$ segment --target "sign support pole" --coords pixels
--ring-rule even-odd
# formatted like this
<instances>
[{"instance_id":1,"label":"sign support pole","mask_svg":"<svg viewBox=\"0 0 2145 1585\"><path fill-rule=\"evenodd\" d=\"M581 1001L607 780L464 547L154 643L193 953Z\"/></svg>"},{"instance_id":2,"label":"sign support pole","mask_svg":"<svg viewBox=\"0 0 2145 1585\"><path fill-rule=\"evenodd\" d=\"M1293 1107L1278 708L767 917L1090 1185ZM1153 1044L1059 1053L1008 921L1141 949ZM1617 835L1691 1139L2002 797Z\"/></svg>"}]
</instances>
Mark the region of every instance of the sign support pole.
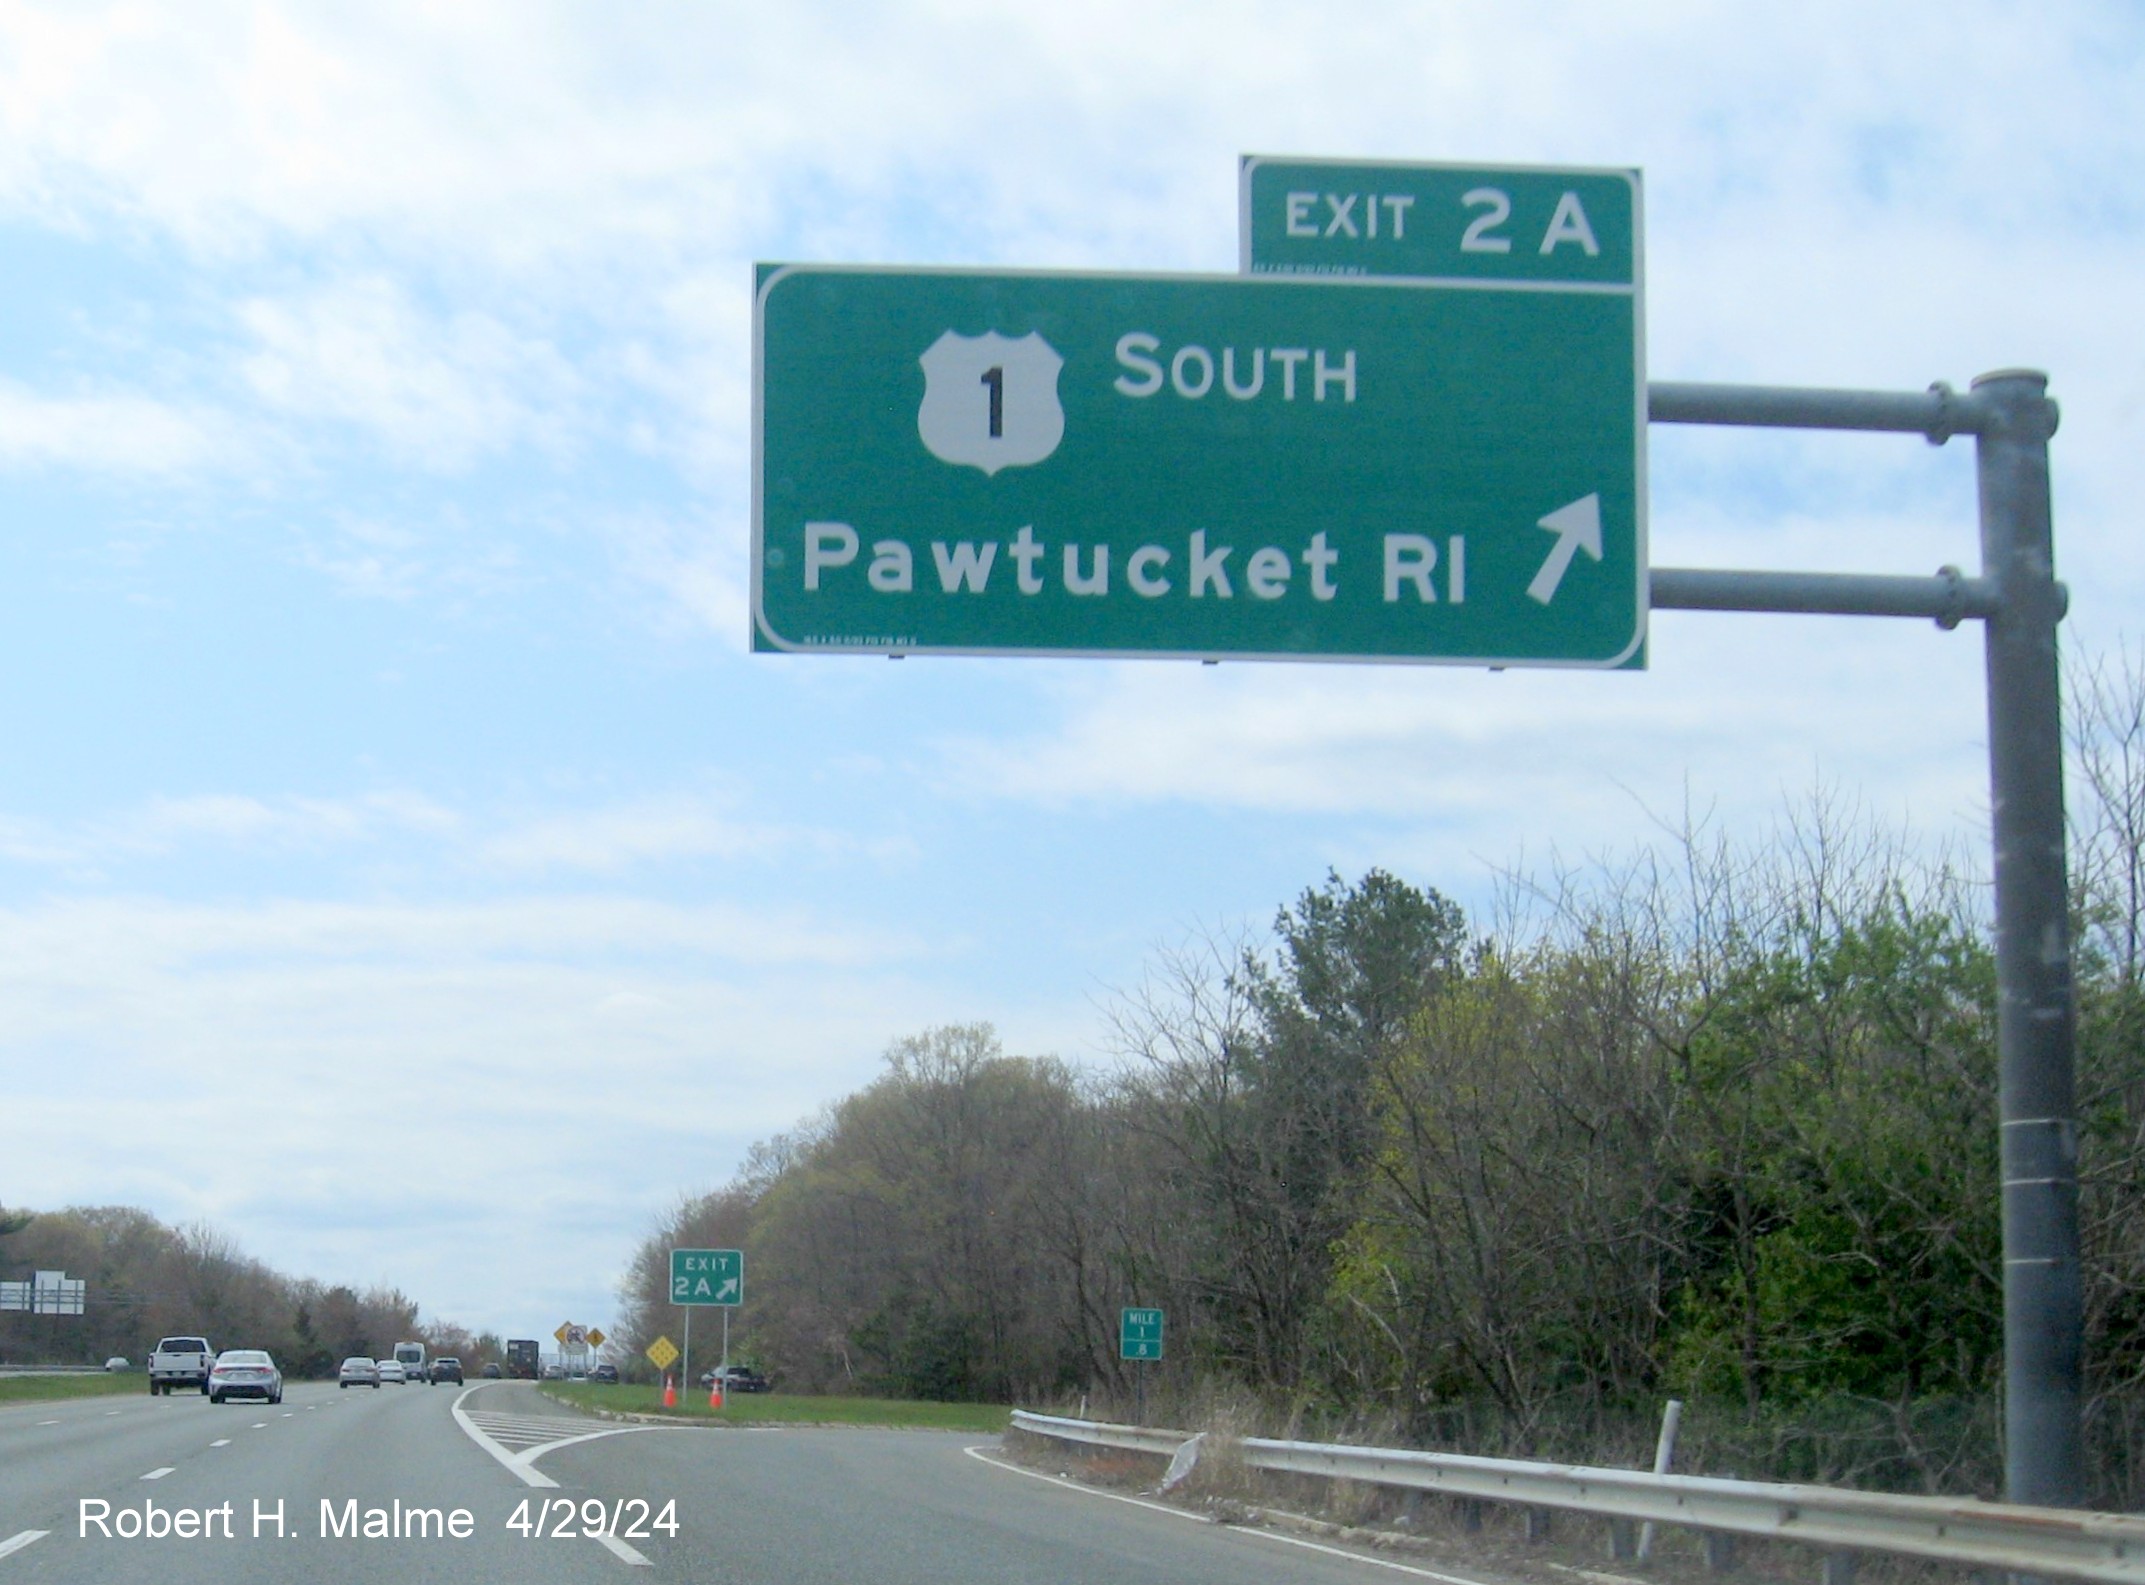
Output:
<instances>
[{"instance_id":1,"label":"sign support pole","mask_svg":"<svg viewBox=\"0 0 2145 1585\"><path fill-rule=\"evenodd\" d=\"M692 1383L689 1370L690 1354L690 1331L693 1306L684 1306L683 1341L680 1363L680 1384L683 1391L690 1392Z\"/></svg>"},{"instance_id":2,"label":"sign support pole","mask_svg":"<svg viewBox=\"0 0 2145 1585\"><path fill-rule=\"evenodd\" d=\"M1974 390L1989 401L1992 422L1979 435L1977 457L1984 570L2002 596L1985 630L1997 939L2006 1374L2006 1492L2012 1502L2069 1508L2085 1501L2082 1437L2082 1290L2079 1255L2073 999L2068 931L2061 708L2056 632L2065 601L2053 577L2048 445L2056 417L2039 373L2003 371L1978 378Z\"/></svg>"},{"instance_id":3,"label":"sign support pole","mask_svg":"<svg viewBox=\"0 0 2145 1585\"><path fill-rule=\"evenodd\" d=\"M2083 1446L2083 1312L2078 1213L2074 998L2070 959L2057 630L2069 597L2054 575L2048 445L2058 418L2040 372L2004 369L1979 377L1964 398L1943 385L1915 394L1673 384L1648 387L1651 422L1919 433L1936 445L1961 432L1976 435L1982 576L1967 580L1948 567L1930 579L1659 569L1651 571L1651 608L1929 616L1948 629L1967 617L1984 619L1995 894L2004 1292L2006 1498L2013 1503L2077 1508L2086 1498Z\"/></svg>"}]
</instances>

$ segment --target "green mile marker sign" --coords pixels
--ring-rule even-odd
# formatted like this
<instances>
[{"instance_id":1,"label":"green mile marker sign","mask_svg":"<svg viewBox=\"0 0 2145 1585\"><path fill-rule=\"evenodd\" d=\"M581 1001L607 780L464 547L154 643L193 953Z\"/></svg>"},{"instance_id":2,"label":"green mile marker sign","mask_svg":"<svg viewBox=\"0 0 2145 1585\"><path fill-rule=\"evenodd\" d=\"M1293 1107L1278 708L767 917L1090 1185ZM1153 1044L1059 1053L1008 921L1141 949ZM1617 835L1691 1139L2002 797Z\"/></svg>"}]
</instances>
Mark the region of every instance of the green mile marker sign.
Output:
<instances>
[{"instance_id":1,"label":"green mile marker sign","mask_svg":"<svg viewBox=\"0 0 2145 1585\"><path fill-rule=\"evenodd\" d=\"M737 1250L675 1249L671 1251L671 1300L672 1304L735 1307L742 1304L743 1254Z\"/></svg>"},{"instance_id":2,"label":"green mile marker sign","mask_svg":"<svg viewBox=\"0 0 2145 1585\"><path fill-rule=\"evenodd\" d=\"M1157 1308L1123 1308L1121 1314L1120 1357L1127 1360L1161 1360L1164 1356L1164 1312Z\"/></svg>"},{"instance_id":3,"label":"green mile marker sign","mask_svg":"<svg viewBox=\"0 0 2145 1585\"><path fill-rule=\"evenodd\" d=\"M1643 375L1636 358L1636 295L1628 288L1345 281L1316 275L1153 276L761 266L755 309L753 645L762 652L1112 656L1616 667L1641 649L1645 619Z\"/></svg>"}]
</instances>

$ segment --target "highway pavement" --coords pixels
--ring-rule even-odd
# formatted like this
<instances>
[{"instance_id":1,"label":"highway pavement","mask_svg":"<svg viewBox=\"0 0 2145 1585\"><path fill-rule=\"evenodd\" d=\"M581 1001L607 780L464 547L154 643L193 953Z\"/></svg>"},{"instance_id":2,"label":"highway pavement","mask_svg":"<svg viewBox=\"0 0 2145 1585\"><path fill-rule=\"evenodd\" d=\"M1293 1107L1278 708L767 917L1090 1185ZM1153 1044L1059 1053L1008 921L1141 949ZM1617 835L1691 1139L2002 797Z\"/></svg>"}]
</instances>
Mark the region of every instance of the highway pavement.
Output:
<instances>
[{"instance_id":1,"label":"highway pavement","mask_svg":"<svg viewBox=\"0 0 2145 1585\"><path fill-rule=\"evenodd\" d=\"M992 1440L967 1433L857 1429L639 1429L575 1414L521 1383L367 1389L296 1383L279 1407L147 1395L0 1407L0 1585L22 1582L326 1582L330 1585L670 1580L746 1585L1243 1585L1247 1578L1344 1585L1452 1576L1216 1525L1046 1480L1000 1463Z\"/></svg>"}]
</instances>

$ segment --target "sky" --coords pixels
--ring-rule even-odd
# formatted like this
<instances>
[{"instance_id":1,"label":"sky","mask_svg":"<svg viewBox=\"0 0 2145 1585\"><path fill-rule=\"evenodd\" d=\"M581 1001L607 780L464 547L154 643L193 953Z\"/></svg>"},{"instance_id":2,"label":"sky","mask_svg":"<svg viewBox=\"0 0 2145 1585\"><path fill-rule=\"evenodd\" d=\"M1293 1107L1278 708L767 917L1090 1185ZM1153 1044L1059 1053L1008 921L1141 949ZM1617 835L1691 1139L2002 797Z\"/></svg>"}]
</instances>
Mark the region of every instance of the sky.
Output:
<instances>
[{"instance_id":1,"label":"sky","mask_svg":"<svg viewBox=\"0 0 2145 1585\"><path fill-rule=\"evenodd\" d=\"M1508 869L1629 852L1690 811L1751 842L1819 786L1923 840L1985 852L1987 794L1980 635L1924 622L1661 613L1643 672L758 654L748 651L753 264L764 261L1172 272L1234 271L1240 155L1635 168L1644 173L1646 369L1653 379L1915 390L2010 366L2046 369L2064 417L2051 454L2072 663L2135 639L2144 584L2145 14L2131 4L1276 3L554 4L0 4L0 1205L136 1204L173 1223L204 1220L288 1273L401 1287L432 1316L521 1336L614 1316L618 1273L667 1207L728 1179L748 1147L870 1081L889 1042L940 1023L989 1020L1012 1051L1108 1065L1110 1001L1187 934L1260 926L1309 885L1379 866L1486 913ZM1970 443L1659 427L1647 439L1653 564L1922 574L1978 561Z\"/></svg>"}]
</instances>

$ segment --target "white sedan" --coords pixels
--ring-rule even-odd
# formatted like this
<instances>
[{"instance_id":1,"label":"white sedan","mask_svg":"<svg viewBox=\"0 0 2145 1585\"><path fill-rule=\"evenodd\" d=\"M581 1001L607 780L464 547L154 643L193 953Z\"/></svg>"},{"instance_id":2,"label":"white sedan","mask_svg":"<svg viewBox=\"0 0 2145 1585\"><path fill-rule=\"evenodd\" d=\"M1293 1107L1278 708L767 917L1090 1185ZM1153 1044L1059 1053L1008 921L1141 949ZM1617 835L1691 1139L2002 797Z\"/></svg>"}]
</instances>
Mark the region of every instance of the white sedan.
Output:
<instances>
[{"instance_id":1,"label":"white sedan","mask_svg":"<svg viewBox=\"0 0 2145 1585\"><path fill-rule=\"evenodd\" d=\"M220 1404L233 1397L258 1397L272 1404L280 1404L283 1397L283 1376L266 1350L224 1350L210 1369L206 1391L212 1404Z\"/></svg>"},{"instance_id":2,"label":"white sedan","mask_svg":"<svg viewBox=\"0 0 2145 1585\"><path fill-rule=\"evenodd\" d=\"M375 1362L369 1357L353 1356L343 1360L339 1370L339 1387L346 1389L353 1385L367 1386L377 1389L380 1384L379 1370Z\"/></svg>"},{"instance_id":3,"label":"white sedan","mask_svg":"<svg viewBox=\"0 0 2145 1585\"><path fill-rule=\"evenodd\" d=\"M406 1384L408 1379L406 1368L400 1361L389 1359L377 1361L378 1376L381 1383Z\"/></svg>"}]
</instances>

